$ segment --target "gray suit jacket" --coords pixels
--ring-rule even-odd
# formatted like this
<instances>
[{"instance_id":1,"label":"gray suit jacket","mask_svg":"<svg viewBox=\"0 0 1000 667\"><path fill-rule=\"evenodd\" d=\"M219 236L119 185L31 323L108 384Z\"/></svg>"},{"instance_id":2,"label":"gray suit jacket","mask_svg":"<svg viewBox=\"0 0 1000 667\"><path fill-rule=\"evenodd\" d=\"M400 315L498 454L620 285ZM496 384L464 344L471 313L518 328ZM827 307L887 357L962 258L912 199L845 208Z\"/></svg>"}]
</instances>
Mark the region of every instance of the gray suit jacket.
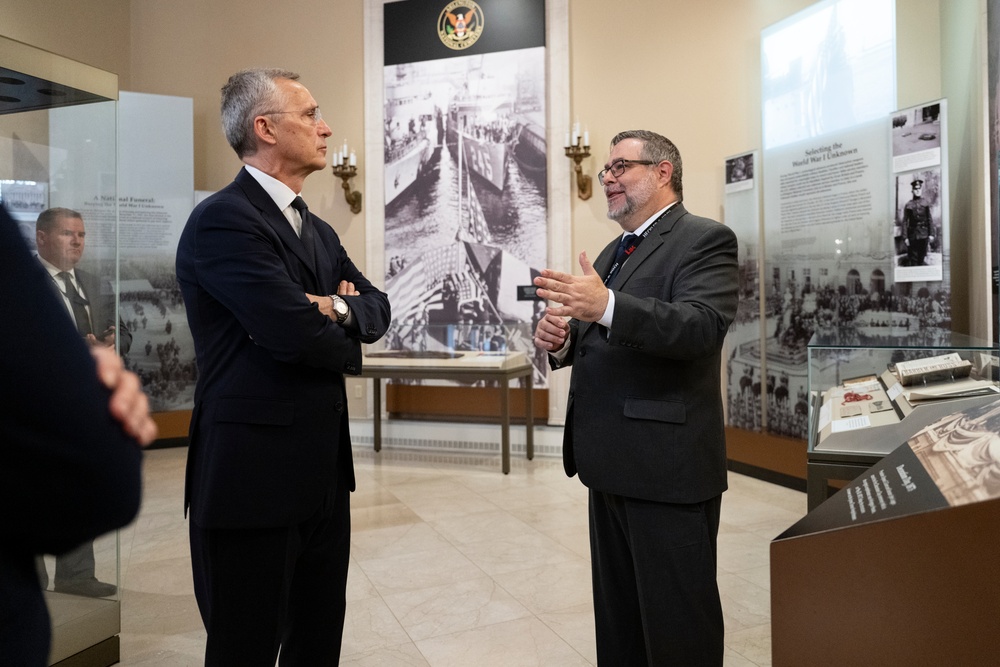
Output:
<instances>
[{"instance_id":1,"label":"gray suit jacket","mask_svg":"<svg viewBox=\"0 0 1000 667\"><path fill-rule=\"evenodd\" d=\"M569 476L579 473L582 483L595 490L660 502L695 503L717 496L727 488L723 411L720 374L722 343L738 308L737 240L732 230L715 221L689 214L680 202L670 209L621 269L609 287L616 292L615 312L610 332L599 324L570 320L571 349L561 364L550 356L553 368L573 364L564 442L564 466ZM602 277L609 271L618 243L617 238L602 251L593 265Z\"/></svg>"},{"instance_id":2,"label":"gray suit jacket","mask_svg":"<svg viewBox=\"0 0 1000 667\"><path fill-rule=\"evenodd\" d=\"M115 294L108 280L103 280L100 276L81 269L76 269L76 276L81 285L90 303L91 319L95 335L99 335L110 327L115 325ZM119 318L116 333L118 341L120 354L125 355L130 351L132 336L123 319Z\"/></svg>"},{"instance_id":3,"label":"gray suit jacket","mask_svg":"<svg viewBox=\"0 0 1000 667\"><path fill-rule=\"evenodd\" d=\"M98 275L76 267L75 272L76 279L82 287L84 294L90 305L90 317L95 336L98 336L110 327L115 325L115 294L110 282ZM116 333L120 354L125 355L129 352L132 341L132 336L123 319L119 318ZM63 299L62 288L53 284L53 290L60 300L60 304L64 303Z\"/></svg>"}]
</instances>

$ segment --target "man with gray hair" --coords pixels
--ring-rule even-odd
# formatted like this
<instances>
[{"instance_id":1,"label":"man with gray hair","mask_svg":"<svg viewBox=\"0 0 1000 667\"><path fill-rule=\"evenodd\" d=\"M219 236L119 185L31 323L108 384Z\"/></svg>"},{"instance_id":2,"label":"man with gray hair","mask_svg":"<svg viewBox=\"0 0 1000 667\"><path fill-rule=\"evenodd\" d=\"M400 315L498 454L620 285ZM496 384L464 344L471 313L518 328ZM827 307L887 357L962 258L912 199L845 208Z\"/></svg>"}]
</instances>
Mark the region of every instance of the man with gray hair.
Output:
<instances>
[{"instance_id":1,"label":"man with gray hair","mask_svg":"<svg viewBox=\"0 0 1000 667\"><path fill-rule=\"evenodd\" d=\"M624 233L606 246L591 266L585 251L579 256L582 277L546 269L535 280L538 296L562 304L548 307L535 332L535 346L548 352L552 369L572 366L563 448L564 468L588 486L592 573L598 660L600 665L723 665L724 624L716 577L716 547L722 492L728 487L721 389L721 348L738 303L737 239L731 230L717 222L689 214L683 205L682 168L680 153L669 139L649 131L620 132L612 141L609 160L598 176L608 201L608 217L619 223Z\"/></svg>"},{"instance_id":2,"label":"man with gray hair","mask_svg":"<svg viewBox=\"0 0 1000 667\"><path fill-rule=\"evenodd\" d=\"M314 98L293 73L276 69L254 69L234 73L222 90L222 122L228 141L245 165L231 184L195 207L178 244L176 269L196 350L199 375L190 430L185 507L190 513L190 537L195 594L208 635L205 665L273 666L280 651L280 665L336 665L339 659L346 604L345 597L350 545L349 493L355 486L344 375L361 373L361 343L373 343L386 333L391 317L387 297L366 279L351 260L333 229L309 211L300 195L305 177L326 167L326 141L331 133Z\"/></svg>"}]
</instances>

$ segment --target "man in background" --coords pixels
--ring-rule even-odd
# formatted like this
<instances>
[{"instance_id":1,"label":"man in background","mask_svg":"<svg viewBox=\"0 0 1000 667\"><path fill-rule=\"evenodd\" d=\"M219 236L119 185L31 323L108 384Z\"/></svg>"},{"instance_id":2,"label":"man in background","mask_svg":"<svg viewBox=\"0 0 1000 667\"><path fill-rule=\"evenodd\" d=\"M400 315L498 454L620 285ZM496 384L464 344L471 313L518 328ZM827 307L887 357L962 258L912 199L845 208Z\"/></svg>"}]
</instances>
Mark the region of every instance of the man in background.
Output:
<instances>
[{"instance_id":1,"label":"man in background","mask_svg":"<svg viewBox=\"0 0 1000 667\"><path fill-rule=\"evenodd\" d=\"M77 268L84 252L86 231L81 214L71 209L55 207L42 211L36 222L36 243L39 260L51 279L51 284L69 315L75 323L79 333L90 346L101 346L114 349L117 337L121 354L127 354L133 338L124 323L115 324L115 295L108 281L93 273ZM56 557L54 589L58 592L93 597L106 597L116 594L116 585L97 580L94 547L93 540L69 552ZM43 563L40 563L39 570L43 586L47 586L48 576Z\"/></svg>"},{"instance_id":2,"label":"man in background","mask_svg":"<svg viewBox=\"0 0 1000 667\"><path fill-rule=\"evenodd\" d=\"M128 354L133 336L121 320L116 327L115 316L115 295L108 281L90 272L77 268L85 248L86 231L82 215L74 210L56 207L45 210L39 216L36 223L36 244L39 259L51 277L54 287L59 293L67 310L77 324L77 329L90 345L101 345L113 348L118 338L120 355Z\"/></svg>"},{"instance_id":3,"label":"man in background","mask_svg":"<svg viewBox=\"0 0 1000 667\"><path fill-rule=\"evenodd\" d=\"M190 535L195 594L207 632L206 666L273 667L280 648L280 664L312 667L338 664L345 616L350 539L349 493L355 486L344 375L361 373L361 344L379 340L391 323L387 296L373 286L355 266L332 227L310 213L300 194L306 176L326 167L326 141L331 133L315 100L293 72L257 68L234 73L222 90L222 121L228 141L245 165L232 183L194 208L180 239L175 266L196 350L199 373L190 433L185 506L190 510Z\"/></svg>"},{"instance_id":4,"label":"man in background","mask_svg":"<svg viewBox=\"0 0 1000 667\"><path fill-rule=\"evenodd\" d=\"M606 246L592 266L585 252L580 254L581 277L546 269L534 281L539 296L562 305L549 307L535 329L535 346L549 353L552 368L572 366L563 448L564 468L588 486L593 590L599 664L612 666L723 665L724 623L716 576L716 547L722 495L727 485L721 381L721 348L738 303L737 239L731 230L717 222L689 214L683 205L681 156L674 143L659 134L640 130L619 133L612 141L610 159L598 176L608 201L608 217L619 223L624 233Z\"/></svg>"},{"instance_id":5,"label":"man in background","mask_svg":"<svg viewBox=\"0 0 1000 667\"><path fill-rule=\"evenodd\" d=\"M0 307L14 325L0 329L0 341L7 352L0 356L0 436L4 456L0 471L0 506L4 510L3 538L0 542L0 663L28 667L48 665L50 623L35 563L41 553L59 553L130 522L138 511L141 497L141 452L138 446L151 443L157 434L137 377L123 368L120 359L104 346L91 347L91 355L51 289L51 280L30 253L14 222L0 205Z\"/></svg>"}]
</instances>

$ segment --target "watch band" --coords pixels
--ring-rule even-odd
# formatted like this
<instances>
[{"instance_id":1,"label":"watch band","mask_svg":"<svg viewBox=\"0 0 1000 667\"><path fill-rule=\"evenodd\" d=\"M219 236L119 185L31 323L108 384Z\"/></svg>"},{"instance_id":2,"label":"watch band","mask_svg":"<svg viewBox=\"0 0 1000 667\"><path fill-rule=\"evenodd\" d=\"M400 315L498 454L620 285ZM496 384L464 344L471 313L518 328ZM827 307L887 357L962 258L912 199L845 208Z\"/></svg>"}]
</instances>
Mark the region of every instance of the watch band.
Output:
<instances>
[{"instance_id":1,"label":"watch band","mask_svg":"<svg viewBox=\"0 0 1000 667\"><path fill-rule=\"evenodd\" d=\"M333 309L336 316L336 320L338 324L342 324L348 317L350 313L350 309L346 301L338 295L329 295L333 303Z\"/></svg>"}]
</instances>

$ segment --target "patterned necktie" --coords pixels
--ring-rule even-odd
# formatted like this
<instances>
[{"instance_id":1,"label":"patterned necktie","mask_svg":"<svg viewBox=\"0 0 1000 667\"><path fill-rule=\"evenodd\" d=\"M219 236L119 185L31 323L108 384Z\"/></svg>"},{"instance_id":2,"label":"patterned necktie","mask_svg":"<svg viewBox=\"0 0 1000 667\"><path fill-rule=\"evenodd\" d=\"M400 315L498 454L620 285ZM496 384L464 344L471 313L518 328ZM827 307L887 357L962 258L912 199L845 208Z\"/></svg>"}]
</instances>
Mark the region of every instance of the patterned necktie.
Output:
<instances>
[{"instance_id":1,"label":"patterned necktie","mask_svg":"<svg viewBox=\"0 0 1000 667\"><path fill-rule=\"evenodd\" d=\"M305 202L299 195L293 200L290 205L299 212L301 220L301 227L300 238L306 251L310 264L315 265L315 234L309 210Z\"/></svg>"},{"instance_id":2,"label":"patterned necktie","mask_svg":"<svg viewBox=\"0 0 1000 667\"><path fill-rule=\"evenodd\" d=\"M82 297L74 286L71 275L67 272L58 272L57 276L62 280L65 285L65 293L71 305L73 313L79 333L84 336L93 333L88 313L85 307L90 304L86 299Z\"/></svg>"},{"instance_id":3,"label":"patterned necktie","mask_svg":"<svg viewBox=\"0 0 1000 667\"><path fill-rule=\"evenodd\" d=\"M614 262L604 283L606 285L610 284L619 271L636 244L633 243L636 238L635 234L627 233L620 241Z\"/></svg>"}]
</instances>

